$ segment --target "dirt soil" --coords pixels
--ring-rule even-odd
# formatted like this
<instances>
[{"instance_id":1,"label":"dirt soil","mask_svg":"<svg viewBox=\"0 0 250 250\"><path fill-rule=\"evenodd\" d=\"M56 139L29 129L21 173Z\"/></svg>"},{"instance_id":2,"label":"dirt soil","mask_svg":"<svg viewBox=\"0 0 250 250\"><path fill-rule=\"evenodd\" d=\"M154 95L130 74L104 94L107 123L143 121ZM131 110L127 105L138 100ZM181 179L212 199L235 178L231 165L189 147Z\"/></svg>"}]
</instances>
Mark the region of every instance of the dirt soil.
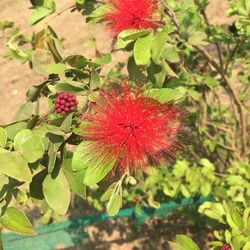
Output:
<instances>
[{"instance_id":1,"label":"dirt soil","mask_svg":"<svg viewBox=\"0 0 250 250\"><path fill-rule=\"evenodd\" d=\"M30 87L40 83L47 78L44 76L39 74L30 69L28 65L13 61L7 61L2 58L3 55L6 50L6 39L0 36L0 73L1 77L0 82L0 105L1 109L0 116L0 124L5 124L14 121L16 112L21 104L25 102L25 94ZM71 13L67 10L50 22L50 24L59 36L65 38L63 53L63 55L81 54L89 58L93 57L94 53L93 49L86 49L83 44L91 38L95 37L97 41L97 47L100 51L109 52L110 50L112 39L103 29L101 25L97 25L89 27L85 22L84 17L77 11ZM21 31L28 28L28 32L33 30L28 27L28 17L31 11L31 5L29 1L25 0L0 0L0 20L10 20L14 22L16 27L20 27ZM231 18L226 17L226 8L229 3L225 0L210 0L210 4L208 8L208 15L211 23L218 24L226 24L231 23ZM71 0L56 0L57 8L58 12L72 5L75 1ZM113 57L117 61L121 60L124 57L121 52L116 52ZM34 30L40 30L44 22L35 26Z\"/></svg>"},{"instance_id":2,"label":"dirt soil","mask_svg":"<svg viewBox=\"0 0 250 250\"><path fill-rule=\"evenodd\" d=\"M134 226L132 222L117 221L113 221L102 223L88 227L87 231L90 238L90 244L87 246L73 249L112 249L116 250L120 249L124 250L137 249L168 249L167 240L172 240L175 233L187 233L192 234L202 245L202 238L204 241L205 235L201 236L201 229L197 226L185 224L179 217L172 217L168 220L163 220L155 219L149 222L139 229ZM31 70L27 64L22 64L15 61L6 61L3 57L6 47L6 39L0 35L0 73L1 77L0 82L0 124L5 124L14 121L16 112L21 104L25 102L25 94L31 85L37 85L47 78ZM112 38L103 30L102 26L89 27L85 22L84 18L80 13L76 11L72 13L66 11L49 23L59 36L65 38L64 44L63 55L81 54L89 58L93 57L94 53L93 49L86 49L83 44L91 38L95 37L97 41L97 47L100 51L109 52L111 46ZM28 17L31 11L30 9L31 5L28 0L0 0L0 21L9 20L14 22L16 26L23 30L33 31L28 27ZM226 0L210 0L210 3L207 14L212 24L227 24L232 22L232 19L226 17L226 10L228 3ZM75 3L73 0L55 0L56 2L58 11L62 10ZM115 61L121 60L124 56L120 51L114 54ZM35 31L41 29L42 23L35 27ZM186 228L187 232L183 232L184 228ZM173 230L172 225L175 225ZM4 34L7 35L8 31Z\"/></svg>"}]
</instances>

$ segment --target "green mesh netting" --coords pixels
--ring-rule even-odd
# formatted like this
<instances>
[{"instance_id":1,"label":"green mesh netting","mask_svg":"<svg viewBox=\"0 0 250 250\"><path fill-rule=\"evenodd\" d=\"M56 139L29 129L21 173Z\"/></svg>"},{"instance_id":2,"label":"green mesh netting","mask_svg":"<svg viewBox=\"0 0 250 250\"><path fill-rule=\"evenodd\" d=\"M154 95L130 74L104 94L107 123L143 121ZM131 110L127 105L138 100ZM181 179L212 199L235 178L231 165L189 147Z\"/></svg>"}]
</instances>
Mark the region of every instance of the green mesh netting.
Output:
<instances>
[{"instance_id":1,"label":"green mesh netting","mask_svg":"<svg viewBox=\"0 0 250 250\"><path fill-rule=\"evenodd\" d=\"M53 224L46 225L36 228L37 236L30 236L20 235L12 233L7 233L2 235L4 250L50 250L54 249L58 246L63 247L61 246L67 247L74 246L78 244L83 244L88 242L88 238L85 232L84 233L84 228L91 224L95 222L102 221L112 218L132 217L139 223L143 223L148 217L155 216L164 216L168 214L178 208L185 206L194 206L201 203L205 201L212 200L212 196L205 196L199 197L188 198L162 203L159 209L155 209L151 207L141 207L141 211L140 214L136 213L134 208L131 208L120 210L118 214L113 217L109 217L106 213L102 214L88 216L81 218L73 220L69 220Z\"/></svg>"}]
</instances>

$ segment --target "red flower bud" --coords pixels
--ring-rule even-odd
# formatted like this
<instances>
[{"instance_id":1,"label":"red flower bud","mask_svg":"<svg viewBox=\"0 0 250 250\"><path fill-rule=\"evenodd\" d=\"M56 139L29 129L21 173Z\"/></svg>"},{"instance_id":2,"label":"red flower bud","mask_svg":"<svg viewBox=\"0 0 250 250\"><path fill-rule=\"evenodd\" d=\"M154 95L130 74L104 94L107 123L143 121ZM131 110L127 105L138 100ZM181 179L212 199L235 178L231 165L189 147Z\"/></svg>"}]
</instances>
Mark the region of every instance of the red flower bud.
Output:
<instances>
[{"instance_id":1,"label":"red flower bud","mask_svg":"<svg viewBox=\"0 0 250 250\"><path fill-rule=\"evenodd\" d=\"M219 248L221 249L219 250L231 250L233 249L229 246L231 245L225 244Z\"/></svg>"},{"instance_id":2,"label":"red flower bud","mask_svg":"<svg viewBox=\"0 0 250 250\"><path fill-rule=\"evenodd\" d=\"M56 97L55 104L55 109L58 114L60 114L64 115L69 112L74 111L78 103L75 101L76 99L75 95L68 93L61 93Z\"/></svg>"},{"instance_id":3,"label":"red flower bud","mask_svg":"<svg viewBox=\"0 0 250 250\"><path fill-rule=\"evenodd\" d=\"M200 73L203 74L206 72L206 67L203 65L201 65L198 70L199 70Z\"/></svg>"}]
</instances>

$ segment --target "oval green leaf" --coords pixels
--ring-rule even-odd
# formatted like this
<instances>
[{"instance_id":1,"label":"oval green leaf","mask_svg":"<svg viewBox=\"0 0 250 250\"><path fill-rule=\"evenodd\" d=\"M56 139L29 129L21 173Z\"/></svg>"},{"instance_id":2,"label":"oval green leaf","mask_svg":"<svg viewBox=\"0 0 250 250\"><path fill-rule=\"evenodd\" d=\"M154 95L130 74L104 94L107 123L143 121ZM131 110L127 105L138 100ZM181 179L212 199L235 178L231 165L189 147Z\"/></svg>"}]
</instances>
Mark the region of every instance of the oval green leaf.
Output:
<instances>
[{"instance_id":1,"label":"oval green leaf","mask_svg":"<svg viewBox=\"0 0 250 250\"><path fill-rule=\"evenodd\" d=\"M109 216L114 216L118 213L120 208L121 208L122 199L120 195L116 193L114 193L111 197L107 205L107 212Z\"/></svg>"},{"instance_id":2,"label":"oval green leaf","mask_svg":"<svg viewBox=\"0 0 250 250\"><path fill-rule=\"evenodd\" d=\"M44 145L41 138L37 135L32 136L32 137L22 144L21 148L23 156L28 163L32 163L43 157L44 151Z\"/></svg>"},{"instance_id":3,"label":"oval green leaf","mask_svg":"<svg viewBox=\"0 0 250 250\"><path fill-rule=\"evenodd\" d=\"M27 183L30 183L32 178L31 172L26 161L23 158L18 152L7 152L9 153L0 154L0 172L20 181L23 181Z\"/></svg>"},{"instance_id":4,"label":"oval green leaf","mask_svg":"<svg viewBox=\"0 0 250 250\"><path fill-rule=\"evenodd\" d=\"M33 136L32 131L28 129L24 129L20 131L16 134L16 135L14 139L14 148L16 151L20 150L22 145L29 139Z\"/></svg>"},{"instance_id":5,"label":"oval green leaf","mask_svg":"<svg viewBox=\"0 0 250 250\"><path fill-rule=\"evenodd\" d=\"M7 140L7 133L5 129L1 127L0 128L0 148L5 148Z\"/></svg>"},{"instance_id":6,"label":"oval green leaf","mask_svg":"<svg viewBox=\"0 0 250 250\"><path fill-rule=\"evenodd\" d=\"M43 182L43 192L46 200L49 206L54 210L60 214L64 214L67 212L70 202L70 189L68 181L63 172L64 171L60 171L56 178L52 178L50 174L46 176L46 177Z\"/></svg>"},{"instance_id":7,"label":"oval green leaf","mask_svg":"<svg viewBox=\"0 0 250 250\"><path fill-rule=\"evenodd\" d=\"M1 222L3 226L11 231L22 234L32 235L36 234L33 229L32 226L32 225L26 216L23 212L13 207L8 207L10 208L7 208L4 214L1 218Z\"/></svg>"},{"instance_id":8,"label":"oval green leaf","mask_svg":"<svg viewBox=\"0 0 250 250\"><path fill-rule=\"evenodd\" d=\"M86 186L93 186L103 179L111 170L114 167L115 161L114 159L108 160L110 161L105 161L105 157L98 157L101 159L96 159L95 161L91 161L91 163L89 163L89 167L87 169L84 177L83 182Z\"/></svg>"},{"instance_id":9,"label":"oval green leaf","mask_svg":"<svg viewBox=\"0 0 250 250\"><path fill-rule=\"evenodd\" d=\"M138 65L146 65L150 62L151 54L151 50L153 39L152 34L150 34L147 36L138 38L134 46L134 53L135 63Z\"/></svg>"}]
</instances>

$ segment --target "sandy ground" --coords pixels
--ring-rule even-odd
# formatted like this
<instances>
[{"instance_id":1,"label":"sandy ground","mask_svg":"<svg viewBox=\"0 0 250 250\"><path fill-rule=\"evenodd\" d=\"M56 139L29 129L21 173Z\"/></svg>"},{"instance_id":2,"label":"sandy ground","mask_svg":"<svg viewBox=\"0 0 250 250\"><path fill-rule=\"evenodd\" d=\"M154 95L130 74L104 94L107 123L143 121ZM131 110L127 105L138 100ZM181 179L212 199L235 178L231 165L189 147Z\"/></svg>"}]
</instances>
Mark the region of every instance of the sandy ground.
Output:
<instances>
[{"instance_id":1,"label":"sandy ground","mask_svg":"<svg viewBox=\"0 0 250 250\"><path fill-rule=\"evenodd\" d=\"M0 124L8 123L14 120L16 112L21 104L25 102L25 94L31 85L37 85L47 78L46 77L31 70L27 64L22 64L15 61L5 61L2 57L6 49L6 39L0 37L0 120ZM66 11L55 19L50 24L59 36L65 38L63 53L64 56L75 54L81 54L89 58L93 57L94 53L93 49L86 49L83 44L94 36L97 41L97 47L100 51L109 52L112 39L103 29L102 26L89 27L85 22L84 17L77 11L72 13ZM122 235L128 229L121 226L114 225L110 222L111 231L101 225L92 226L88 228L88 233L91 241L89 246L83 249L108 249L115 250L120 249L124 250L141 249L167 249L164 239L169 233L169 229L165 231L161 228L168 225L160 225L156 220L156 224L153 230L163 230L158 236L157 231L153 233L148 231L137 235L138 240L134 238L128 239L128 233L126 240ZM14 21L16 26L22 30L28 28L28 18L31 6L28 0L0 0L0 21L7 20ZM210 4L208 10L208 15L211 22L215 24L226 24L231 23L231 19L226 18L226 12L227 0L210 0ZM74 0L56 0L58 11L62 10L74 3ZM121 60L124 56L120 51L114 55L115 61ZM43 24L35 26L35 30L40 30ZM151 242L150 238L158 237ZM150 242L156 245L150 245Z\"/></svg>"},{"instance_id":2,"label":"sandy ground","mask_svg":"<svg viewBox=\"0 0 250 250\"><path fill-rule=\"evenodd\" d=\"M1 78L0 83L0 124L8 123L14 120L16 112L21 104L25 102L25 94L30 86L41 83L46 78L31 70L27 64L22 64L15 61L5 61L2 57L6 49L6 39L0 37L0 74ZM59 36L65 38L63 55L81 54L90 58L94 55L93 49L88 49L84 48L84 43L89 40L89 38L95 37L97 41L97 48L101 51L106 52L110 52L110 45L112 41L111 37L103 29L101 25L94 26L89 27L85 22L84 17L77 11L71 13L67 11L62 14L49 23L55 30ZM0 0L0 20L9 20L14 21L16 26L22 30L28 28L28 17L31 11L30 8L31 6L29 0ZM230 19L226 17L226 12L227 0L210 0L210 4L208 10L208 15L211 23L222 24L230 23ZM56 0L57 7L57 11L61 11L74 3L74 0ZM119 52L112 56L117 60L121 60L123 54ZM43 24L43 23L35 26L35 30L40 30ZM31 29L26 32L33 31Z\"/></svg>"},{"instance_id":3,"label":"sandy ground","mask_svg":"<svg viewBox=\"0 0 250 250\"><path fill-rule=\"evenodd\" d=\"M13 61L7 61L2 58L3 55L6 50L6 39L2 38L0 41L0 73L1 77L0 86L0 105L1 109L0 116L0 124L7 123L13 121L17 110L20 105L25 102L25 94L30 86L40 84L46 77L37 73L30 69L28 65ZM88 26L85 22L85 18L78 11L72 12L74 13L68 11L64 12L49 23L57 33L60 38L65 38L62 54L64 56L75 54L83 55L88 58L94 57L94 48L86 48L84 45L89 39L95 37L97 41L97 49L105 53L111 52L110 51L112 40L111 36L106 31L105 33L100 25ZM0 20L10 20L14 22L16 26L22 30L28 28L28 17L31 11L29 8L31 7L29 1L25 0L20 1L6 0L0 0ZM74 4L74 1L70 0L57 0L57 10L60 11ZM120 52L116 52L113 57L118 61L125 57ZM43 26L43 22L33 28L38 32ZM32 27L25 33L30 34L33 29Z\"/></svg>"}]
</instances>

